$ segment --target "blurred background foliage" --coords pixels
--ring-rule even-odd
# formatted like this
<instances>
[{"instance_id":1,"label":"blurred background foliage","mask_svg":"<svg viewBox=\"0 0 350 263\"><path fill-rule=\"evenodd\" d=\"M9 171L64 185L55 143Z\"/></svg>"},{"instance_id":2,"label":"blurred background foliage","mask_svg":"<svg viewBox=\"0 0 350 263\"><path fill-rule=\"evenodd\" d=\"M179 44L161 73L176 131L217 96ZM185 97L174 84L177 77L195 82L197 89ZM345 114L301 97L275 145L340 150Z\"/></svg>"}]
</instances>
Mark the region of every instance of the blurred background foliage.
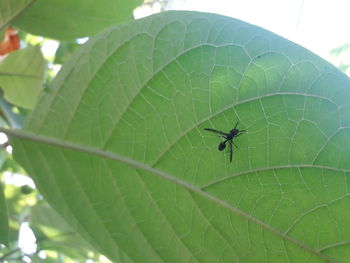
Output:
<instances>
[{"instance_id":1,"label":"blurred background foliage","mask_svg":"<svg viewBox=\"0 0 350 263\"><path fill-rule=\"evenodd\" d=\"M76 20L75 16L63 18L73 27L66 26L62 27L59 19L60 13L54 13L52 19L48 23L42 20L28 24L27 21L36 16L46 20L56 10L51 10L44 1L24 1L0 0L0 64L0 123L1 127L20 129L36 103L40 92L50 92L50 84L63 64L71 57L72 53L90 37L107 26L133 19L135 13L151 14L171 9L173 4L177 0L147 0L143 2L139 0L128 1L122 0L114 1L115 5L111 6L110 1L102 1L97 8L93 1L88 1L90 6L83 1L75 1L75 6L71 6L71 0L55 1L63 7L75 8L81 17L89 17L90 13L96 11L95 16L103 16L106 9L111 8L112 12L107 20L100 24L96 24L90 31L88 26L83 25L84 21ZM1 133L0 140L0 166L1 170L0 177L0 262L109 262L108 259L97 253L80 237L68 225L47 203L36 189L34 184L21 167L13 160L11 155L12 149L5 135ZM350 62L344 58L350 57L350 43L346 43L330 51L331 62L337 66L346 73L350 75ZM41 24L47 25L41 30ZM85 4L84 10L79 9ZM121 9L123 12L114 12ZM36 33L43 32L42 36ZM84 28L82 34L80 28Z\"/></svg>"},{"instance_id":2,"label":"blurred background foliage","mask_svg":"<svg viewBox=\"0 0 350 263\"><path fill-rule=\"evenodd\" d=\"M345 44L331 50L330 54L332 58L332 60L331 62L335 65L341 70L348 75L350 75L350 61L345 58L348 58L350 55L350 43L345 43Z\"/></svg>"}]
</instances>

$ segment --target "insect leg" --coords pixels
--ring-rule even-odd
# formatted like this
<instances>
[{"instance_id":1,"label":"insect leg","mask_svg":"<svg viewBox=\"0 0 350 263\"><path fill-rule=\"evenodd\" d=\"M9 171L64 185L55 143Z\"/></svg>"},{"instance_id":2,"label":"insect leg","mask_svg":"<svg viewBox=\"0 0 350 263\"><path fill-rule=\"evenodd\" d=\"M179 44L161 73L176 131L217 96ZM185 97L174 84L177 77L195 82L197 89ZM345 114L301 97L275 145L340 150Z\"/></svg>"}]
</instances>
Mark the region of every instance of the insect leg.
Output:
<instances>
[{"instance_id":1,"label":"insect leg","mask_svg":"<svg viewBox=\"0 0 350 263\"><path fill-rule=\"evenodd\" d=\"M242 134L244 134L242 133L246 131L244 130L240 131L233 137L237 137L241 135Z\"/></svg>"},{"instance_id":2,"label":"insect leg","mask_svg":"<svg viewBox=\"0 0 350 263\"><path fill-rule=\"evenodd\" d=\"M232 139L232 143L238 150L238 147L234 142Z\"/></svg>"}]
</instances>

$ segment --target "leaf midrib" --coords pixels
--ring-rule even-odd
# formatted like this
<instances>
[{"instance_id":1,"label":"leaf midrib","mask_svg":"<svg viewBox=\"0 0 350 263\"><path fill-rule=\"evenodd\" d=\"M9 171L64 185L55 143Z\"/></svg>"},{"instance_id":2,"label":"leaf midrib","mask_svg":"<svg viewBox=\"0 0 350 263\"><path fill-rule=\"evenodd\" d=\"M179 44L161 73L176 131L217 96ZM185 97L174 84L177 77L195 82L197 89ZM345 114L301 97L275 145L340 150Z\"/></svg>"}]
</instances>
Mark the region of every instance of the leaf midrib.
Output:
<instances>
[{"instance_id":1,"label":"leaf midrib","mask_svg":"<svg viewBox=\"0 0 350 263\"><path fill-rule=\"evenodd\" d=\"M246 213L226 202L206 192L199 188L189 184L160 170L154 168L114 153L108 152L92 147L61 141L56 139L33 134L33 133L15 130L11 130L0 127L0 131L11 137L39 143L61 148L68 149L105 158L123 163L138 169L145 171L169 181L187 190L215 203L220 206L231 211L237 215L242 217L251 222L258 225L267 231L269 231L285 240L294 244L302 249L319 257L329 262L340 262L335 259L319 252L297 240L290 237L270 226Z\"/></svg>"}]
</instances>

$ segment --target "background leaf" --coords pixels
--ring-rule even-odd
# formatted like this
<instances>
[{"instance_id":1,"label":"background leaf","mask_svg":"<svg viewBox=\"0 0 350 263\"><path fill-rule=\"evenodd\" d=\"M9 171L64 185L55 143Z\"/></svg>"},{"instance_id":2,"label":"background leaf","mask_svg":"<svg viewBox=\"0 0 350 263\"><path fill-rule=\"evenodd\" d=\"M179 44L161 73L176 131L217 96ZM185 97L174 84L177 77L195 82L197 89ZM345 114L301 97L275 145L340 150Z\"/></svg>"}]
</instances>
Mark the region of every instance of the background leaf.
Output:
<instances>
[{"instance_id":1,"label":"background leaf","mask_svg":"<svg viewBox=\"0 0 350 263\"><path fill-rule=\"evenodd\" d=\"M188 12L167 12L110 29L92 39L65 65L53 84L53 93L43 96L26 128L29 133L11 133L22 138L14 140L15 157L34 179L40 191L54 208L97 249L116 262L347 262L349 255L350 226L349 167L350 80L341 72L317 56L297 45L260 28L229 18L211 14ZM202 129L211 127L226 131L231 130L237 120L246 133L235 140L234 159L230 164L228 154L216 150L220 139Z\"/></svg>"},{"instance_id":2,"label":"background leaf","mask_svg":"<svg viewBox=\"0 0 350 263\"><path fill-rule=\"evenodd\" d=\"M10 123L10 127L17 129L22 127L24 120L24 115L22 115L18 114L13 111L14 105L13 105L8 102L2 97L0 97L0 106L2 119L1 119L3 126L7 127L6 126L6 124L5 119L9 125Z\"/></svg>"},{"instance_id":3,"label":"background leaf","mask_svg":"<svg viewBox=\"0 0 350 263\"><path fill-rule=\"evenodd\" d=\"M8 247L9 245L9 219L7 205L5 196L4 191L4 186L1 180L0 181L0 243ZM0 150L0 167L1 169L3 165L6 157L6 153L3 149L1 152ZM0 179L1 179L3 178L1 176Z\"/></svg>"},{"instance_id":4,"label":"background leaf","mask_svg":"<svg viewBox=\"0 0 350 263\"><path fill-rule=\"evenodd\" d=\"M36 0L0 0L0 7L1 5L0 12L0 29L4 28L9 22L17 17L20 13L31 5Z\"/></svg>"},{"instance_id":5,"label":"background leaf","mask_svg":"<svg viewBox=\"0 0 350 263\"><path fill-rule=\"evenodd\" d=\"M56 250L77 260L84 261L84 259L90 258L93 253L93 249L83 240L79 236L64 220L62 217L44 202L40 202L38 205L34 206L31 210L30 223L35 235L38 239L37 243L39 247L38 250ZM94 262L96 262L95 258Z\"/></svg>"},{"instance_id":6,"label":"background leaf","mask_svg":"<svg viewBox=\"0 0 350 263\"><path fill-rule=\"evenodd\" d=\"M43 76L44 72L45 62L40 50L39 46L29 46L29 47L10 53L0 64L0 86L3 90L5 99L18 106L29 109L34 107L36 103L38 95L42 87Z\"/></svg>"},{"instance_id":7,"label":"background leaf","mask_svg":"<svg viewBox=\"0 0 350 263\"><path fill-rule=\"evenodd\" d=\"M57 39L64 40L94 35L106 27L131 19L133 9L142 3L142 0L128 0L130 1L116 0L112 1L106 0L94 1L96 0L52 0L48 1L44 0L38 0L13 21L13 24L26 31L35 34Z\"/></svg>"},{"instance_id":8,"label":"background leaf","mask_svg":"<svg viewBox=\"0 0 350 263\"><path fill-rule=\"evenodd\" d=\"M0 183L0 223L1 221L0 228L0 243L6 245L4 246L8 246L9 244L9 229L8 218L6 201L4 196L3 185L4 184Z\"/></svg>"}]
</instances>

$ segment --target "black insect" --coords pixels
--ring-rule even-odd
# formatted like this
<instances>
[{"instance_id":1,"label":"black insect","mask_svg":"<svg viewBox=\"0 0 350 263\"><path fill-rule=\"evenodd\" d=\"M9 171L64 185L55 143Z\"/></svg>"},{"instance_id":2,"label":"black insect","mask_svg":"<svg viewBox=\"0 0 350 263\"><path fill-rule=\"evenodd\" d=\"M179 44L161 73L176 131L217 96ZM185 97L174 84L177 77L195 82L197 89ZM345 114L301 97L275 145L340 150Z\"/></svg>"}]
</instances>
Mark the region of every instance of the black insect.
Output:
<instances>
[{"instance_id":1,"label":"black insect","mask_svg":"<svg viewBox=\"0 0 350 263\"><path fill-rule=\"evenodd\" d=\"M204 128L204 130L212 132L219 134L219 136L225 139L225 140L219 143L218 148L219 151L223 151L226 147L226 143L228 143L230 155L230 162L232 162L232 145L234 145L238 148L236 144L234 143L233 139L237 137L242 134L246 130L241 130L237 129L238 122L237 122L234 128L228 133L209 128Z\"/></svg>"}]
</instances>

